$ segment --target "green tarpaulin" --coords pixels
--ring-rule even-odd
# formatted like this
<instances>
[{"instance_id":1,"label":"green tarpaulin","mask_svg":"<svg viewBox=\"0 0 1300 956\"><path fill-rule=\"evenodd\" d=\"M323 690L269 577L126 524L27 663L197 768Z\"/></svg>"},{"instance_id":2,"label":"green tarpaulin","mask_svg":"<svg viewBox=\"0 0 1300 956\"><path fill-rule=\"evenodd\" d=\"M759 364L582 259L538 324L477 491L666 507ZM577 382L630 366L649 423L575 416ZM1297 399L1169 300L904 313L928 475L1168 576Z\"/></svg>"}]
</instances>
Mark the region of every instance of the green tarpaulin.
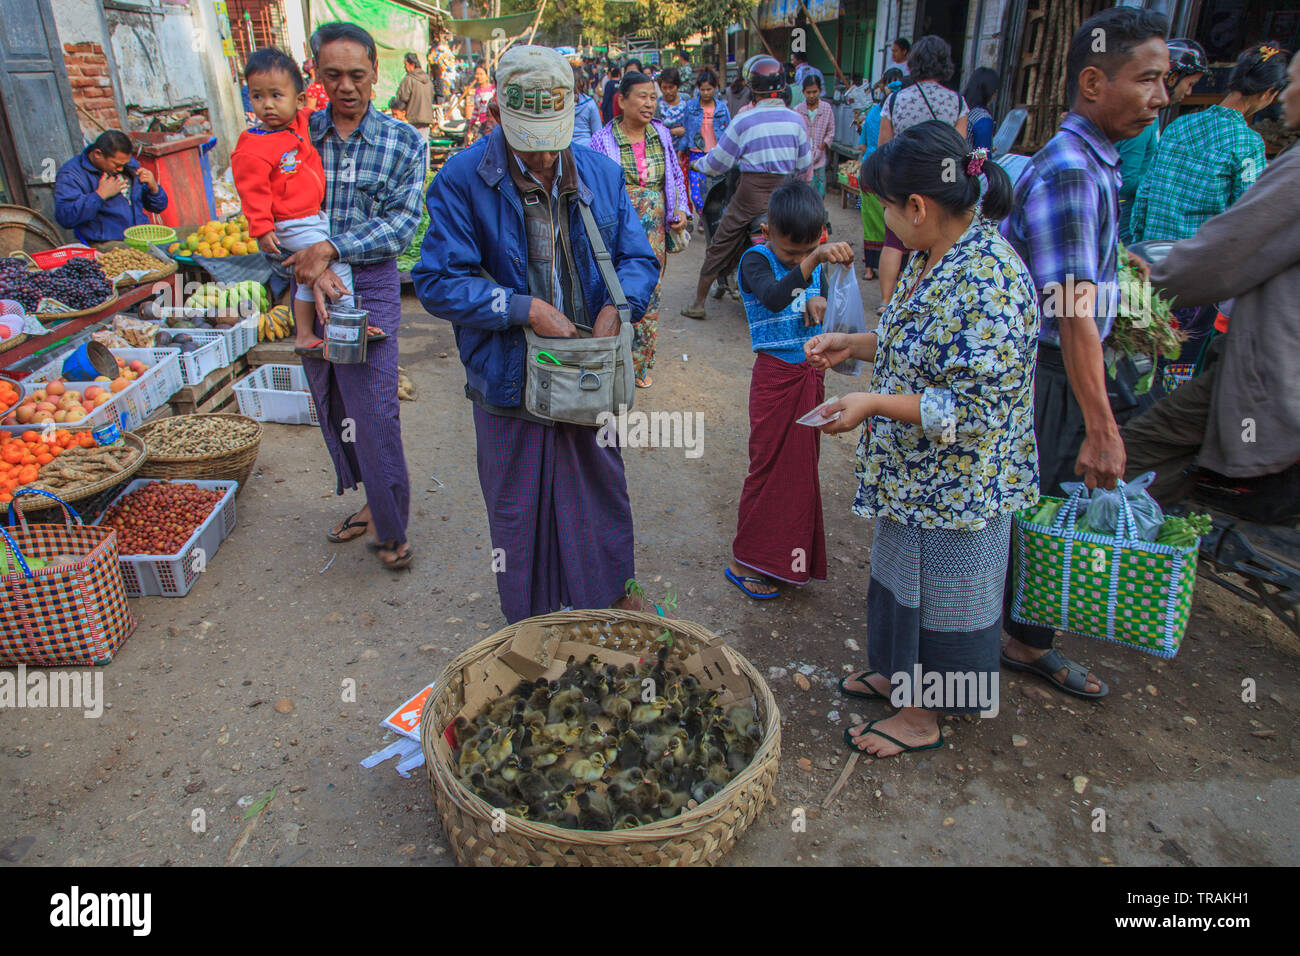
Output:
<instances>
[{"instance_id":1,"label":"green tarpaulin","mask_svg":"<svg viewBox=\"0 0 1300 956\"><path fill-rule=\"evenodd\" d=\"M374 101L377 108L385 108L404 75L403 57L408 51L419 54L422 61L429 46L428 16L384 0L311 0L311 29L322 23L336 20L354 23L365 29L374 37L378 54L378 79L375 86Z\"/></svg>"},{"instance_id":2,"label":"green tarpaulin","mask_svg":"<svg viewBox=\"0 0 1300 956\"><path fill-rule=\"evenodd\" d=\"M536 11L505 16L467 19L454 19L447 21L450 29L454 35L486 42L496 39L505 40L516 36L529 29L536 15Z\"/></svg>"}]
</instances>

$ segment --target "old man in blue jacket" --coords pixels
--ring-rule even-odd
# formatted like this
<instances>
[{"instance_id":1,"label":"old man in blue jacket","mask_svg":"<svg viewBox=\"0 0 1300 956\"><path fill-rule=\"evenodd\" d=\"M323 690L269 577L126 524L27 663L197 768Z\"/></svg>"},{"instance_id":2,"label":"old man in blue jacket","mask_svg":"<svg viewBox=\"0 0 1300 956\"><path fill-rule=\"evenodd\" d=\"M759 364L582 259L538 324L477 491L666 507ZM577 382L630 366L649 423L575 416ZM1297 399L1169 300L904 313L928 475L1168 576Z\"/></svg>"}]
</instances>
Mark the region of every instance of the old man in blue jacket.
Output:
<instances>
[{"instance_id":1,"label":"old man in blue jacket","mask_svg":"<svg viewBox=\"0 0 1300 956\"><path fill-rule=\"evenodd\" d=\"M54 198L56 219L61 226L73 230L84 243L123 240L125 228L149 223L148 213L160 213L167 207L168 197L149 170L142 168L132 156L132 142L122 131L110 130L104 132L90 145L60 168L55 181Z\"/></svg>"},{"instance_id":2,"label":"old man in blue jacket","mask_svg":"<svg viewBox=\"0 0 1300 956\"><path fill-rule=\"evenodd\" d=\"M572 70L563 56L545 47L525 46L510 49L497 64L497 99L489 107L500 125L488 136L447 162L427 192L430 224L413 277L420 300L431 314L451 321L467 376L466 394L473 404L480 481L487 507L502 611L509 622L563 608L639 607L623 594L626 580L634 576L632 519L621 451L598 439L596 428L536 419L524 407L526 325L542 336L573 337L580 325L599 337L618 334L619 320L584 227L578 204L588 204L636 321L641 319L658 278L659 266L626 192L621 166L585 146L571 145L574 118Z\"/></svg>"}]
</instances>

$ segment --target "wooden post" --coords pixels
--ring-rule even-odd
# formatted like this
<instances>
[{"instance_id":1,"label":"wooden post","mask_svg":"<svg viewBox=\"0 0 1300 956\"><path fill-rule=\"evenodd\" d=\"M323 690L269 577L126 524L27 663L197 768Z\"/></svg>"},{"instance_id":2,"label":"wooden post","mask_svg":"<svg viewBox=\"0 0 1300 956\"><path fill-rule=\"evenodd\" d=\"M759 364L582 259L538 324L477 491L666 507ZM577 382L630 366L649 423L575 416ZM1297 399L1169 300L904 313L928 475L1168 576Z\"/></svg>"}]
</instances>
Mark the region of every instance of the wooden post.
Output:
<instances>
[{"instance_id":1,"label":"wooden post","mask_svg":"<svg viewBox=\"0 0 1300 956\"><path fill-rule=\"evenodd\" d=\"M763 34L762 30L753 14L751 12L750 17L762 43L768 54L780 61L781 58L777 56Z\"/></svg>"},{"instance_id":2,"label":"wooden post","mask_svg":"<svg viewBox=\"0 0 1300 956\"><path fill-rule=\"evenodd\" d=\"M804 11L808 19L808 23L811 27L831 61L838 79L847 87L851 85L843 73L834 54L830 48L813 18L811 12L803 0L799 0L799 5Z\"/></svg>"}]
</instances>

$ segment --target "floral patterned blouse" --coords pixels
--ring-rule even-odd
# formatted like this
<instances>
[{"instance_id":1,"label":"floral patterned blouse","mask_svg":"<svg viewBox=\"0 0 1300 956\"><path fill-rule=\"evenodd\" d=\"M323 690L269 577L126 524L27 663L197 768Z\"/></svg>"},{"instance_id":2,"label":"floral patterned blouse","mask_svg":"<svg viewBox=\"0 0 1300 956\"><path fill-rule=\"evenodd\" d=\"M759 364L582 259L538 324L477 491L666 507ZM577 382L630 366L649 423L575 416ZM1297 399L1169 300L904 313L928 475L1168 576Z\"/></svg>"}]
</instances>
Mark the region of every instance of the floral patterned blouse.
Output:
<instances>
[{"instance_id":1,"label":"floral patterned blouse","mask_svg":"<svg viewBox=\"0 0 1300 956\"><path fill-rule=\"evenodd\" d=\"M1038 498L1038 458L1033 426L1033 398L1039 324L1037 296L1030 272L991 221L977 214L966 232L922 281L920 277L928 255L914 253L877 328L879 338L870 391L883 394L921 394L921 426L882 417L872 417L859 442L857 475L860 481L853 511L862 516L882 515L922 528L982 529L991 518L1032 505Z\"/></svg>"}]
</instances>

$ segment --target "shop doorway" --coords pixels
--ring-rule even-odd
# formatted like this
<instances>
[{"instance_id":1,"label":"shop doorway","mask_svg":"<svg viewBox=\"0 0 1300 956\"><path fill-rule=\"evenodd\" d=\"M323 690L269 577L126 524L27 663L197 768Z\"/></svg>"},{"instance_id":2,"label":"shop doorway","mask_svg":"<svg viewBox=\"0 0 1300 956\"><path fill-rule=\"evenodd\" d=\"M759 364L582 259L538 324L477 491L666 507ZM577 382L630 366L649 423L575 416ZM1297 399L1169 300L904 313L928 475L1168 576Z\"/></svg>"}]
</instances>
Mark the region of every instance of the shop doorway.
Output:
<instances>
[{"instance_id":1,"label":"shop doorway","mask_svg":"<svg viewBox=\"0 0 1300 956\"><path fill-rule=\"evenodd\" d=\"M967 4L944 0L922 0L918 10L916 36L911 38L913 45L921 36L936 35L946 40L952 49L952 56L955 69L952 76L944 85L959 91L964 66L965 42L968 13Z\"/></svg>"}]
</instances>

